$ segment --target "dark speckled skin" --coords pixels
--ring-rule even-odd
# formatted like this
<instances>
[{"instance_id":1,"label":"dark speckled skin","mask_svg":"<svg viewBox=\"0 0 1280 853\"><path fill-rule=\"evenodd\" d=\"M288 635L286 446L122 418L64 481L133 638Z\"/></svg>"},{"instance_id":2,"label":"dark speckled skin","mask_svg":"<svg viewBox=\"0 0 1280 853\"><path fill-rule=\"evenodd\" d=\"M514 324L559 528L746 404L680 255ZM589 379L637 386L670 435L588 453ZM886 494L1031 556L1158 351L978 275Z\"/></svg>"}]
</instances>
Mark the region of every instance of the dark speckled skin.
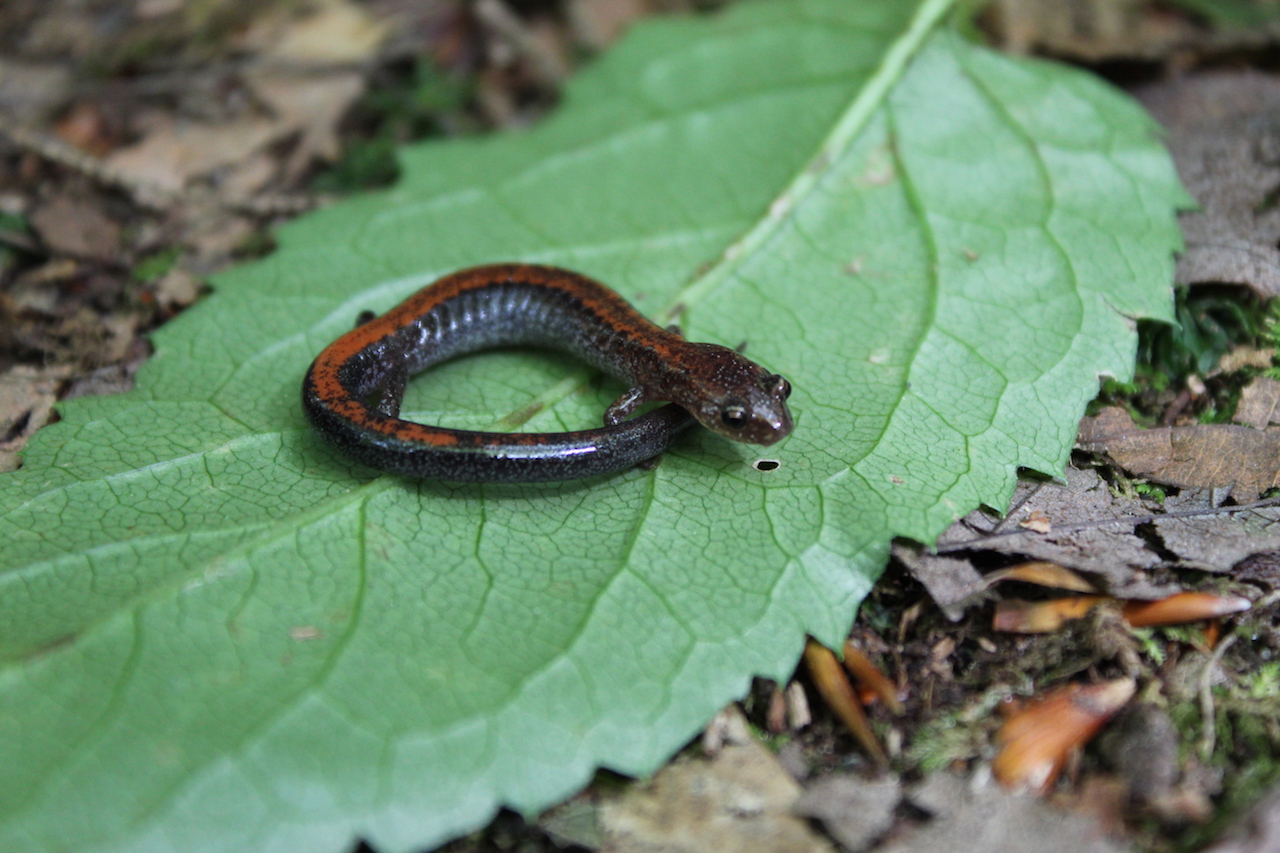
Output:
<instances>
[{"instance_id":1,"label":"dark speckled skin","mask_svg":"<svg viewBox=\"0 0 1280 853\"><path fill-rule=\"evenodd\" d=\"M792 420L785 401L790 389L786 381L723 346L691 342L648 321L614 292L589 278L561 269L534 265L500 264L467 269L439 279L384 315L356 328L323 350L305 375L302 391L304 409L311 424L327 440L355 460L393 473L459 482L538 482L574 479L624 470L659 454L695 419L716 432L737 440L769 445L791 432ZM562 433L489 433L430 426L398 418L407 378L433 365L462 354L507 345L534 345L566 351L633 386L606 414L604 428ZM623 419L646 401L674 402L635 418Z\"/></svg>"}]
</instances>

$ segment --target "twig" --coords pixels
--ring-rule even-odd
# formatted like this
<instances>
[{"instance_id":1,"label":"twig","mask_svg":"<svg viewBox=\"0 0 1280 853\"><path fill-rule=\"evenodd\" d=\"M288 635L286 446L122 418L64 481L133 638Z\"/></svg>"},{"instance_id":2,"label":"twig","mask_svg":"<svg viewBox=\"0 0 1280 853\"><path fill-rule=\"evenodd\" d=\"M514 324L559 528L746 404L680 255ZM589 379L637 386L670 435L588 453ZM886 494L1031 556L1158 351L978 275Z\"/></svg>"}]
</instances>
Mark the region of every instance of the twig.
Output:
<instances>
[{"instance_id":1,"label":"twig","mask_svg":"<svg viewBox=\"0 0 1280 853\"><path fill-rule=\"evenodd\" d=\"M1212 675L1220 663L1225 653L1236 640L1237 635L1233 634L1220 643L1202 671L1199 681L1199 696L1203 728L1201 747L1202 758L1206 761L1211 757L1216 741L1214 703L1211 690Z\"/></svg>"},{"instance_id":2,"label":"twig","mask_svg":"<svg viewBox=\"0 0 1280 853\"><path fill-rule=\"evenodd\" d=\"M1251 609L1256 612L1280 601L1280 589L1276 589L1264 596L1254 603Z\"/></svg>"},{"instance_id":3,"label":"twig","mask_svg":"<svg viewBox=\"0 0 1280 853\"><path fill-rule=\"evenodd\" d=\"M529 60L543 80L553 85L560 85L568 75L568 70L562 60L535 37L516 14L501 0L478 0L474 8L476 17L496 34L507 41L518 54Z\"/></svg>"},{"instance_id":4,"label":"twig","mask_svg":"<svg viewBox=\"0 0 1280 853\"><path fill-rule=\"evenodd\" d=\"M21 150L31 152L44 159L83 174L98 182L124 190L141 206L155 210L165 209L177 201L178 195L163 187L139 180L125 173L55 137L14 125L0 117L0 134Z\"/></svg>"},{"instance_id":5,"label":"twig","mask_svg":"<svg viewBox=\"0 0 1280 853\"><path fill-rule=\"evenodd\" d=\"M323 202L319 197L302 194L276 194L230 198L222 197L207 189L196 188L179 192L134 177L111 166L101 159L88 154L55 137L11 124L0 117L0 134L21 150L31 152L44 159L85 175L103 184L124 190L139 206L152 210L167 210L180 202L188 205L201 202L210 203L214 207L257 216L291 215L303 212ZM13 238L4 241L12 243Z\"/></svg>"}]
</instances>

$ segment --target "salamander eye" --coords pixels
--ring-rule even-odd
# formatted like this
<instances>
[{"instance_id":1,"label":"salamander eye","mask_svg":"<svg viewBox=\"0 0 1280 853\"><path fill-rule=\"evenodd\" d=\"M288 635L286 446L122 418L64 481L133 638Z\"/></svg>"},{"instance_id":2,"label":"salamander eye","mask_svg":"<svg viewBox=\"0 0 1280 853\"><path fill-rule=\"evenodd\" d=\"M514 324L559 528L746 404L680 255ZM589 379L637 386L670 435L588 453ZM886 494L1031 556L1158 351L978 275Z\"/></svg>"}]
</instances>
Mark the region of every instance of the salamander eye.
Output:
<instances>
[{"instance_id":1,"label":"salamander eye","mask_svg":"<svg viewBox=\"0 0 1280 853\"><path fill-rule=\"evenodd\" d=\"M746 426L749 421L745 407L737 405L727 407L722 411L721 418L724 424L733 429L740 429Z\"/></svg>"},{"instance_id":2,"label":"salamander eye","mask_svg":"<svg viewBox=\"0 0 1280 853\"><path fill-rule=\"evenodd\" d=\"M787 399L791 395L792 389L790 383L784 377L778 376L777 389L783 399Z\"/></svg>"}]
</instances>

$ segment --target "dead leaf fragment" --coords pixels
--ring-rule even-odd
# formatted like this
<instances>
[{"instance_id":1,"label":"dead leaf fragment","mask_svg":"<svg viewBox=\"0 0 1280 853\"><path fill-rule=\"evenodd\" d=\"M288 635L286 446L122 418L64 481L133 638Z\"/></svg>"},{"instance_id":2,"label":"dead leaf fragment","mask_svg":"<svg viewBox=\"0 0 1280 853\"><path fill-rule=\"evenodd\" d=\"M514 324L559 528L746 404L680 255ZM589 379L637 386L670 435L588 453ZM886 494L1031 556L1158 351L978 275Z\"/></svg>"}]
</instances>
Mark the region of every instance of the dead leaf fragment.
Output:
<instances>
[{"instance_id":1,"label":"dead leaf fragment","mask_svg":"<svg viewBox=\"0 0 1280 853\"><path fill-rule=\"evenodd\" d=\"M701 743L704 753L709 757L714 757L727 745L735 744L740 745L754 742L747 719L736 705L731 704L720 710L704 729L701 738Z\"/></svg>"},{"instance_id":2,"label":"dead leaf fragment","mask_svg":"<svg viewBox=\"0 0 1280 853\"><path fill-rule=\"evenodd\" d=\"M1162 559L1134 530L1137 523L1127 519L1148 516L1153 510L1138 498L1113 496L1106 482L1093 470L1069 468L1064 472L1066 484L1022 481L1016 490L1012 505L1028 512L1040 509L1054 520L1054 529L1046 535L1022 529L1008 518L1001 519L977 510L943 532L937 543L938 556L922 555L921 562L946 559L958 562L957 557L966 552L993 552L1052 562L1085 574L1110 594L1131 598L1155 599L1181 590L1175 585L1154 583L1145 572L1162 564ZM984 588L982 578L975 572L978 588Z\"/></svg>"},{"instance_id":3,"label":"dead leaf fragment","mask_svg":"<svg viewBox=\"0 0 1280 853\"><path fill-rule=\"evenodd\" d=\"M1268 299L1280 293L1280 208L1268 199L1280 177L1280 77L1251 71L1228 71L1185 76L1138 90L1137 97L1170 132L1167 141L1180 176L1202 209L1179 216L1187 244L1177 263L1176 279L1179 284L1210 282L1244 284Z\"/></svg>"},{"instance_id":4,"label":"dead leaf fragment","mask_svg":"<svg viewBox=\"0 0 1280 853\"><path fill-rule=\"evenodd\" d=\"M786 703L787 721L790 730L797 731L810 725L813 720L808 697L803 687L799 682L793 681L787 687L784 694Z\"/></svg>"},{"instance_id":5,"label":"dead leaf fragment","mask_svg":"<svg viewBox=\"0 0 1280 853\"><path fill-rule=\"evenodd\" d=\"M288 123L276 120L248 117L215 124L194 123L164 124L138 143L115 152L107 161L109 167L144 185L154 186L169 192L178 192L192 179L206 175L221 167L238 163L260 148L294 131Z\"/></svg>"},{"instance_id":6,"label":"dead leaf fragment","mask_svg":"<svg viewBox=\"0 0 1280 853\"><path fill-rule=\"evenodd\" d=\"M49 421L57 396L58 387L71 371L67 367L39 368L18 364L0 376L0 471L15 470L18 466L17 453L35 431Z\"/></svg>"},{"instance_id":7,"label":"dead leaf fragment","mask_svg":"<svg viewBox=\"0 0 1280 853\"><path fill-rule=\"evenodd\" d=\"M291 73L284 70L269 67L247 75L245 79L256 95L292 130L301 130L302 139L292 154L286 172L295 176L315 158L332 163L340 153L339 126L342 119L365 89L365 77L357 72L339 71L313 74Z\"/></svg>"},{"instance_id":8,"label":"dead leaf fragment","mask_svg":"<svg viewBox=\"0 0 1280 853\"><path fill-rule=\"evenodd\" d=\"M599 816L606 853L692 853L696 851L731 850L746 853L835 853L835 847L790 811L800 794L800 787L769 751L754 741L747 744L725 746L713 760L681 758L661 770L649 783L633 786L625 795L601 805Z\"/></svg>"},{"instance_id":9,"label":"dead leaf fragment","mask_svg":"<svg viewBox=\"0 0 1280 853\"><path fill-rule=\"evenodd\" d=\"M1183 566L1220 573L1231 571L1236 564L1255 553L1280 549L1280 506L1263 506L1232 513L1215 513L1194 517L1172 518L1158 518L1152 523L1165 549L1178 557ZM1206 506L1209 501L1202 495L1189 494L1186 501L1174 500L1165 502L1173 512Z\"/></svg>"},{"instance_id":10,"label":"dead leaf fragment","mask_svg":"<svg viewBox=\"0 0 1280 853\"><path fill-rule=\"evenodd\" d=\"M122 230L119 224L101 211L98 206L88 201L64 196L57 196L39 205L31 214L31 222L46 245L56 254L100 260L111 260L118 257L121 247Z\"/></svg>"},{"instance_id":11,"label":"dead leaf fragment","mask_svg":"<svg viewBox=\"0 0 1280 853\"><path fill-rule=\"evenodd\" d=\"M1018 525L1033 532L1046 534L1052 531L1052 525L1050 519L1042 510L1035 510L1030 513Z\"/></svg>"},{"instance_id":12,"label":"dead leaf fragment","mask_svg":"<svg viewBox=\"0 0 1280 853\"><path fill-rule=\"evenodd\" d=\"M54 62L46 63L27 63L0 57L0 113L15 121L34 126L44 121L66 98L72 87L72 73L66 65Z\"/></svg>"},{"instance_id":13,"label":"dead leaf fragment","mask_svg":"<svg viewBox=\"0 0 1280 853\"><path fill-rule=\"evenodd\" d=\"M630 23L648 11L644 0L571 0L567 7L569 22L577 38L596 50L600 50L617 39Z\"/></svg>"},{"instance_id":14,"label":"dead leaf fragment","mask_svg":"<svg viewBox=\"0 0 1280 853\"><path fill-rule=\"evenodd\" d=\"M1280 412L1280 381L1260 376L1255 378L1242 390L1242 396L1234 420L1260 430L1273 423L1280 423Z\"/></svg>"},{"instance_id":15,"label":"dead leaf fragment","mask_svg":"<svg viewBox=\"0 0 1280 853\"><path fill-rule=\"evenodd\" d=\"M1233 373L1246 368L1252 368L1263 370L1270 368L1277 354L1275 348L1262 348L1244 345L1234 347L1220 357L1216 369L1208 375L1214 375L1218 373Z\"/></svg>"},{"instance_id":16,"label":"dead leaf fragment","mask_svg":"<svg viewBox=\"0 0 1280 853\"><path fill-rule=\"evenodd\" d=\"M1242 501L1253 501L1263 491L1280 484L1280 429L1257 430L1246 427L1220 424L1144 429L1137 426L1123 409L1112 407L1082 422L1078 442L1080 448L1104 454L1131 473L1181 488L1232 488L1233 496Z\"/></svg>"},{"instance_id":17,"label":"dead leaf fragment","mask_svg":"<svg viewBox=\"0 0 1280 853\"><path fill-rule=\"evenodd\" d=\"M1096 819L1055 809L1036 798L1011 793L992 783L963 779L948 773L936 773L908 790L906 800L933 818L915 831L877 848L877 853L956 853L974 851L985 853L1124 853L1131 848L1108 839Z\"/></svg>"},{"instance_id":18,"label":"dead leaf fragment","mask_svg":"<svg viewBox=\"0 0 1280 853\"><path fill-rule=\"evenodd\" d=\"M291 23L268 46L267 55L278 60L302 64L330 64L359 62L374 56L390 29L389 21L377 19L360 7L344 0L336 0L324 4L311 15Z\"/></svg>"},{"instance_id":19,"label":"dead leaf fragment","mask_svg":"<svg viewBox=\"0 0 1280 853\"><path fill-rule=\"evenodd\" d=\"M933 554L924 548L902 543L894 543L891 554L905 566L909 574L922 584L947 618L954 622L963 618L964 612L986 588L983 577L968 560L956 557Z\"/></svg>"},{"instance_id":20,"label":"dead leaf fragment","mask_svg":"<svg viewBox=\"0 0 1280 853\"><path fill-rule=\"evenodd\" d=\"M1280 590L1280 552L1273 550L1265 550L1248 555L1233 567L1233 576L1238 580L1259 584L1272 591Z\"/></svg>"},{"instance_id":21,"label":"dead leaf fragment","mask_svg":"<svg viewBox=\"0 0 1280 853\"><path fill-rule=\"evenodd\" d=\"M1008 788L1029 790L1041 794L1047 793L1071 752L1087 743L1113 715L1127 703L1137 689L1133 679L1118 679L1091 685L1072 684L1052 692L1013 715L1004 723L996 738L1002 745L991 766L997 779Z\"/></svg>"},{"instance_id":22,"label":"dead leaf fragment","mask_svg":"<svg viewBox=\"0 0 1280 853\"><path fill-rule=\"evenodd\" d=\"M1171 45L1189 40L1196 31L1191 21L1182 16L1169 15L1141 0L1077 0L1071 3L999 0L991 5L990 17L1007 48L1026 54L1038 45L1051 53L1080 58L1092 62L1108 59L1166 56Z\"/></svg>"},{"instance_id":23,"label":"dead leaf fragment","mask_svg":"<svg viewBox=\"0 0 1280 853\"><path fill-rule=\"evenodd\" d=\"M894 811L901 799L901 785L898 779L892 776L879 779L865 779L850 773L834 773L819 778L809 785L794 805L793 813L819 821L830 835L849 853L856 853L865 849L893 825Z\"/></svg>"}]
</instances>

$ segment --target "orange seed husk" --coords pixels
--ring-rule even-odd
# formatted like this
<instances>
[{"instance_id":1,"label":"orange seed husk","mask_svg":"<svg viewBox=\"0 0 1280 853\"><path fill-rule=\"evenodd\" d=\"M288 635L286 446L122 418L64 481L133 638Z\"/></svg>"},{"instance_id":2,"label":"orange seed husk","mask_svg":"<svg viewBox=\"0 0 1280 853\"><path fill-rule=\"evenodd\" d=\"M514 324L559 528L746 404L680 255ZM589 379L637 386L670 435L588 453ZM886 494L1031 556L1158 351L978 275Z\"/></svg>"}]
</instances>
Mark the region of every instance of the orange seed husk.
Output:
<instances>
[{"instance_id":1,"label":"orange seed husk","mask_svg":"<svg viewBox=\"0 0 1280 853\"><path fill-rule=\"evenodd\" d=\"M1131 627L1151 627L1178 624L1214 618L1247 610L1253 605L1248 598L1234 595L1219 595L1208 593L1184 592L1156 601L1131 601L1125 604L1122 611L1125 619Z\"/></svg>"},{"instance_id":2,"label":"orange seed husk","mask_svg":"<svg viewBox=\"0 0 1280 853\"><path fill-rule=\"evenodd\" d=\"M887 756L871 729L869 721L849 680L833 652L810 637L806 642L803 656L815 685L827 705L832 709L867 752L882 766L888 765Z\"/></svg>"},{"instance_id":3,"label":"orange seed husk","mask_svg":"<svg viewBox=\"0 0 1280 853\"><path fill-rule=\"evenodd\" d=\"M1108 599L1103 596L1077 596L1040 602L1028 602L1016 600L1001 601L997 603L992 624L994 630L1019 633L1046 633L1058 630L1065 622L1081 618L1100 603Z\"/></svg>"},{"instance_id":4,"label":"orange seed husk","mask_svg":"<svg viewBox=\"0 0 1280 853\"><path fill-rule=\"evenodd\" d=\"M1072 684L1054 691L1009 717L996 736L1001 745L992 765L993 773L1002 784L1009 788L1029 790L1040 795L1047 793L1072 752L1087 743L1115 713L1125 705L1135 692L1136 682L1126 678L1089 685Z\"/></svg>"},{"instance_id":5,"label":"orange seed husk","mask_svg":"<svg viewBox=\"0 0 1280 853\"><path fill-rule=\"evenodd\" d=\"M869 689L877 697L896 715L901 715L904 709L899 699L897 686L863 653L852 642L847 640L844 645L844 667L860 684Z\"/></svg>"},{"instance_id":6,"label":"orange seed husk","mask_svg":"<svg viewBox=\"0 0 1280 853\"><path fill-rule=\"evenodd\" d=\"M1045 561L1030 561L990 573L983 578L988 586L1004 580L1015 580L1042 586L1086 593L1097 593L1097 588L1079 574L1065 567Z\"/></svg>"}]
</instances>

